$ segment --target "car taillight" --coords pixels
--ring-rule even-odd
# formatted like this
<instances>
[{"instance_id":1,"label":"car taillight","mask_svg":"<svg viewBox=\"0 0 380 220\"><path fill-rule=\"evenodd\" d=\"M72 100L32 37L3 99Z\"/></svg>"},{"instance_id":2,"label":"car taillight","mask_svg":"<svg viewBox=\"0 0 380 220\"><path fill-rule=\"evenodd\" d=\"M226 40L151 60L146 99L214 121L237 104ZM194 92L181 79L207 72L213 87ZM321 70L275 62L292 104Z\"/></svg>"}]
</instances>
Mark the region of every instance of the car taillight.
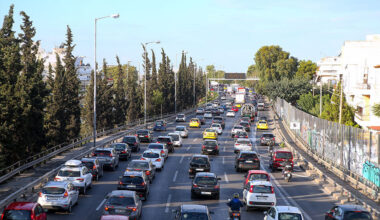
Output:
<instances>
[{"instance_id":1,"label":"car taillight","mask_svg":"<svg viewBox=\"0 0 380 220\"><path fill-rule=\"evenodd\" d=\"M193 184L193 187L196 188L199 186L197 184Z\"/></svg>"},{"instance_id":2,"label":"car taillight","mask_svg":"<svg viewBox=\"0 0 380 220\"><path fill-rule=\"evenodd\" d=\"M66 190L63 196L63 198L67 198L68 196L68 192Z\"/></svg>"},{"instance_id":3,"label":"car taillight","mask_svg":"<svg viewBox=\"0 0 380 220\"><path fill-rule=\"evenodd\" d=\"M125 153L127 152L125 150L120 153L126 154Z\"/></svg>"},{"instance_id":4,"label":"car taillight","mask_svg":"<svg viewBox=\"0 0 380 220\"><path fill-rule=\"evenodd\" d=\"M85 181L84 180L84 178L77 178L76 180L80 181L81 182Z\"/></svg>"},{"instance_id":5,"label":"car taillight","mask_svg":"<svg viewBox=\"0 0 380 220\"><path fill-rule=\"evenodd\" d=\"M134 212L138 209L135 207L127 207L127 209L129 209L133 211Z\"/></svg>"},{"instance_id":6,"label":"car taillight","mask_svg":"<svg viewBox=\"0 0 380 220\"><path fill-rule=\"evenodd\" d=\"M240 216L240 213L236 212L237 213L232 213L233 216L238 217Z\"/></svg>"},{"instance_id":7,"label":"car taillight","mask_svg":"<svg viewBox=\"0 0 380 220\"><path fill-rule=\"evenodd\" d=\"M92 156L96 156L96 154L95 153L91 153Z\"/></svg>"},{"instance_id":8,"label":"car taillight","mask_svg":"<svg viewBox=\"0 0 380 220\"><path fill-rule=\"evenodd\" d=\"M248 136L245 136L245 138L248 138Z\"/></svg>"},{"instance_id":9,"label":"car taillight","mask_svg":"<svg viewBox=\"0 0 380 220\"><path fill-rule=\"evenodd\" d=\"M161 158L156 159L157 162L160 162L161 160Z\"/></svg>"},{"instance_id":10,"label":"car taillight","mask_svg":"<svg viewBox=\"0 0 380 220\"><path fill-rule=\"evenodd\" d=\"M137 144L137 142L135 142L134 145L135 147Z\"/></svg>"},{"instance_id":11,"label":"car taillight","mask_svg":"<svg viewBox=\"0 0 380 220\"><path fill-rule=\"evenodd\" d=\"M145 134L145 138L148 138L150 136L146 135Z\"/></svg>"},{"instance_id":12,"label":"car taillight","mask_svg":"<svg viewBox=\"0 0 380 220\"><path fill-rule=\"evenodd\" d=\"M145 182L143 182L139 185L145 186Z\"/></svg>"},{"instance_id":13,"label":"car taillight","mask_svg":"<svg viewBox=\"0 0 380 220\"><path fill-rule=\"evenodd\" d=\"M121 181L119 181L119 185L123 185L123 182Z\"/></svg>"},{"instance_id":14,"label":"car taillight","mask_svg":"<svg viewBox=\"0 0 380 220\"><path fill-rule=\"evenodd\" d=\"M218 150L218 146L217 144L215 149Z\"/></svg>"},{"instance_id":15,"label":"car taillight","mask_svg":"<svg viewBox=\"0 0 380 220\"><path fill-rule=\"evenodd\" d=\"M272 185L271 190L272 195L274 192L274 187Z\"/></svg>"},{"instance_id":16,"label":"car taillight","mask_svg":"<svg viewBox=\"0 0 380 220\"><path fill-rule=\"evenodd\" d=\"M261 137L261 140L264 140L264 137Z\"/></svg>"},{"instance_id":17,"label":"car taillight","mask_svg":"<svg viewBox=\"0 0 380 220\"><path fill-rule=\"evenodd\" d=\"M91 169L95 170L96 169L96 165L93 165L93 168Z\"/></svg>"},{"instance_id":18,"label":"car taillight","mask_svg":"<svg viewBox=\"0 0 380 220\"><path fill-rule=\"evenodd\" d=\"M135 134L136 137L139 135Z\"/></svg>"},{"instance_id":19,"label":"car taillight","mask_svg":"<svg viewBox=\"0 0 380 220\"><path fill-rule=\"evenodd\" d=\"M161 150L161 153L164 154L164 150Z\"/></svg>"},{"instance_id":20,"label":"car taillight","mask_svg":"<svg viewBox=\"0 0 380 220\"><path fill-rule=\"evenodd\" d=\"M205 145L202 145L202 149L205 149Z\"/></svg>"},{"instance_id":21,"label":"car taillight","mask_svg":"<svg viewBox=\"0 0 380 220\"><path fill-rule=\"evenodd\" d=\"M158 140L156 143L160 143Z\"/></svg>"},{"instance_id":22,"label":"car taillight","mask_svg":"<svg viewBox=\"0 0 380 220\"><path fill-rule=\"evenodd\" d=\"M39 197L42 197L42 192L39 192Z\"/></svg>"},{"instance_id":23,"label":"car taillight","mask_svg":"<svg viewBox=\"0 0 380 220\"><path fill-rule=\"evenodd\" d=\"M105 206L105 211L108 211L109 209L109 207L107 206Z\"/></svg>"},{"instance_id":24,"label":"car taillight","mask_svg":"<svg viewBox=\"0 0 380 220\"><path fill-rule=\"evenodd\" d=\"M55 176L54 181L60 181L60 178L56 177Z\"/></svg>"},{"instance_id":25,"label":"car taillight","mask_svg":"<svg viewBox=\"0 0 380 220\"><path fill-rule=\"evenodd\" d=\"M148 169L146 172L146 175L150 175L151 173Z\"/></svg>"},{"instance_id":26,"label":"car taillight","mask_svg":"<svg viewBox=\"0 0 380 220\"><path fill-rule=\"evenodd\" d=\"M146 160L146 159L142 157L142 158L139 159L141 160Z\"/></svg>"},{"instance_id":27,"label":"car taillight","mask_svg":"<svg viewBox=\"0 0 380 220\"><path fill-rule=\"evenodd\" d=\"M236 138L239 136L237 135L233 136Z\"/></svg>"},{"instance_id":28,"label":"car taillight","mask_svg":"<svg viewBox=\"0 0 380 220\"><path fill-rule=\"evenodd\" d=\"M248 146L252 146L252 144L248 144Z\"/></svg>"},{"instance_id":29,"label":"car taillight","mask_svg":"<svg viewBox=\"0 0 380 220\"><path fill-rule=\"evenodd\" d=\"M253 186L254 185L250 186L249 192L252 193L253 193Z\"/></svg>"},{"instance_id":30,"label":"car taillight","mask_svg":"<svg viewBox=\"0 0 380 220\"><path fill-rule=\"evenodd\" d=\"M237 145L241 145L238 143L234 144Z\"/></svg>"},{"instance_id":31,"label":"car taillight","mask_svg":"<svg viewBox=\"0 0 380 220\"><path fill-rule=\"evenodd\" d=\"M219 185L214 186L215 189L219 189L220 188Z\"/></svg>"},{"instance_id":32,"label":"car taillight","mask_svg":"<svg viewBox=\"0 0 380 220\"><path fill-rule=\"evenodd\" d=\"M169 145L170 145L173 143L171 142L166 143Z\"/></svg>"},{"instance_id":33,"label":"car taillight","mask_svg":"<svg viewBox=\"0 0 380 220\"><path fill-rule=\"evenodd\" d=\"M109 157L113 157L113 156L112 152L109 156Z\"/></svg>"}]
</instances>

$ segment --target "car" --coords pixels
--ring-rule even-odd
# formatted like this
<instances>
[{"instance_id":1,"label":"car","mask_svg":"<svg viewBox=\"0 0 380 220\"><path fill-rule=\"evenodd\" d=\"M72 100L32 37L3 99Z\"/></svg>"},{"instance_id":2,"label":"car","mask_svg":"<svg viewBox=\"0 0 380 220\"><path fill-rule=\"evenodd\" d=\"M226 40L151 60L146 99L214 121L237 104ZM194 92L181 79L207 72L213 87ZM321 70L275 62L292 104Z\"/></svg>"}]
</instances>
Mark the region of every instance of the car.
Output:
<instances>
[{"instance_id":1,"label":"car","mask_svg":"<svg viewBox=\"0 0 380 220\"><path fill-rule=\"evenodd\" d=\"M138 137L139 141L141 142L145 142L150 143L153 139L152 135L152 131L145 129L139 129L138 131L137 129L135 136Z\"/></svg>"},{"instance_id":2,"label":"car","mask_svg":"<svg viewBox=\"0 0 380 220\"><path fill-rule=\"evenodd\" d=\"M249 117L242 117L240 120L240 122L246 122L250 124L251 124L251 118Z\"/></svg>"},{"instance_id":3,"label":"car","mask_svg":"<svg viewBox=\"0 0 380 220\"><path fill-rule=\"evenodd\" d=\"M250 139L248 138L237 138L234 144L234 153L239 153L241 151L248 151L252 150L252 143Z\"/></svg>"},{"instance_id":4,"label":"car","mask_svg":"<svg viewBox=\"0 0 380 220\"><path fill-rule=\"evenodd\" d=\"M192 182L191 191L191 198L195 198L201 196L209 196L215 199L219 199L220 195L220 185L219 181L222 178L218 178L214 173L206 172L199 172L198 174L197 172Z\"/></svg>"},{"instance_id":5,"label":"car","mask_svg":"<svg viewBox=\"0 0 380 220\"><path fill-rule=\"evenodd\" d=\"M189 174L190 176L194 176L197 172L210 172L211 167L210 160L207 155L199 155L195 154L197 155L193 155L190 160L189 170Z\"/></svg>"},{"instance_id":6,"label":"car","mask_svg":"<svg viewBox=\"0 0 380 220\"><path fill-rule=\"evenodd\" d=\"M236 156L235 161L235 168L237 172L239 172L253 169L258 170L260 169L260 160L256 152L254 151L240 151L238 155Z\"/></svg>"},{"instance_id":7,"label":"car","mask_svg":"<svg viewBox=\"0 0 380 220\"><path fill-rule=\"evenodd\" d=\"M257 109L260 111L264 111L265 109L265 104L264 103L259 101L257 105Z\"/></svg>"},{"instance_id":8,"label":"car","mask_svg":"<svg viewBox=\"0 0 380 220\"><path fill-rule=\"evenodd\" d=\"M92 153L92 157L96 157L103 165L104 167L108 167L109 168L113 171L115 171L119 164L119 156L116 152L114 148L98 148Z\"/></svg>"},{"instance_id":9,"label":"car","mask_svg":"<svg viewBox=\"0 0 380 220\"><path fill-rule=\"evenodd\" d=\"M285 164L288 160L291 164L293 169L294 164L293 161L293 156L292 152L284 150L275 150L273 154L269 161L269 168L273 171L277 170L278 169L282 169L285 165Z\"/></svg>"},{"instance_id":10,"label":"car","mask_svg":"<svg viewBox=\"0 0 380 220\"><path fill-rule=\"evenodd\" d=\"M159 149L166 160L167 157L168 159L168 151L169 151L166 144L152 143L150 144L149 144L147 149Z\"/></svg>"},{"instance_id":11,"label":"car","mask_svg":"<svg viewBox=\"0 0 380 220\"><path fill-rule=\"evenodd\" d=\"M188 137L188 131L186 127L187 126L177 126L176 125L175 132L180 134L181 137L186 138Z\"/></svg>"},{"instance_id":12,"label":"car","mask_svg":"<svg viewBox=\"0 0 380 220\"><path fill-rule=\"evenodd\" d=\"M219 149L218 142L216 140L212 140L206 139L208 140L205 140L203 144L201 150L203 155L204 154L211 154L218 155L219 153Z\"/></svg>"},{"instance_id":13,"label":"car","mask_svg":"<svg viewBox=\"0 0 380 220\"><path fill-rule=\"evenodd\" d=\"M47 219L47 215L46 213L40 204L36 202L12 202L4 208L4 209L1 216L1 220L5 220L10 219L10 220L17 219L32 219L45 220Z\"/></svg>"},{"instance_id":14,"label":"car","mask_svg":"<svg viewBox=\"0 0 380 220\"><path fill-rule=\"evenodd\" d=\"M157 120L154 124L153 130L156 131L166 131L166 122L163 120Z\"/></svg>"},{"instance_id":15,"label":"car","mask_svg":"<svg viewBox=\"0 0 380 220\"><path fill-rule=\"evenodd\" d=\"M231 131L231 137L234 138L236 133L239 131L243 132L244 131L245 131L244 127L240 125L234 125Z\"/></svg>"},{"instance_id":16,"label":"car","mask_svg":"<svg viewBox=\"0 0 380 220\"><path fill-rule=\"evenodd\" d=\"M223 129L221 125L222 124L216 123L212 123L214 124L211 124L210 128L212 128L216 131L218 135L221 135L223 131Z\"/></svg>"},{"instance_id":17,"label":"car","mask_svg":"<svg viewBox=\"0 0 380 220\"><path fill-rule=\"evenodd\" d=\"M135 191L125 190L115 190L107 194L107 195L105 199L103 215L113 215L115 214L127 216L131 219L135 220L140 219L142 211L142 203Z\"/></svg>"},{"instance_id":18,"label":"car","mask_svg":"<svg viewBox=\"0 0 380 220\"><path fill-rule=\"evenodd\" d=\"M212 123L217 123L221 124L223 130L225 127L225 122L223 118L224 117L219 116L215 116L212 120Z\"/></svg>"},{"instance_id":19,"label":"car","mask_svg":"<svg viewBox=\"0 0 380 220\"><path fill-rule=\"evenodd\" d=\"M270 208L277 205L276 204L277 200L276 201L276 196L274 192L274 188L271 182L265 181L252 181L254 182L249 182L245 187L243 191L243 200L246 205L246 211L250 211L250 209L255 208Z\"/></svg>"},{"instance_id":20,"label":"car","mask_svg":"<svg viewBox=\"0 0 380 220\"><path fill-rule=\"evenodd\" d=\"M239 110L240 109L236 106L233 106L232 108L231 106L231 110L235 112L238 112Z\"/></svg>"},{"instance_id":21,"label":"car","mask_svg":"<svg viewBox=\"0 0 380 220\"><path fill-rule=\"evenodd\" d=\"M165 158L164 156L159 149L155 150L150 149L144 151L141 157L141 160L147 160L151 162L155 167L157 169L161 171L164 168Z\"/></svg>"},{"instance_id":22,"label":"car","mask_svg":"<svg viewBox=\"0 0 380 220\"><path fill-rule=\"evenodd\" d=\"M178 114L176 117L176 122L185 122L186 121L186 117L185 114Z\"/></svg>"},{"instance_id":23,"label":"car","mask_svg":"<svg viewBox=\"0 0 380 220\"><path fill-rule=\"evenodd\" d=\"M226 96L221 96L221 100L226 100Z\"/></svg>"},{"instance_id":24,"label":"car","mask_svg":"<svg viewBox=\"0 0 380 220\"><path fill-rule=\"evenodd\" d=\"M149 179L145 173L146 172L140 171L125 171L123 175L119 177L118 185L117 189L120 190L126 190L135 191L136 193L140 198L140 199L147 200L148 195L149 193L150 183Z\"/></svg>"},{"instance_id":25,"label":"car","mask_svg":"<svg viewBox=\"0 0 380 220\"><path fill-rule=\"evenodd\" d=\"M43 187L39 195L37 202L41 205L44 210L64 210L71 214L72 211L72 207L77 204L78 200L79 193L76 187L71 183L67 181L48 181Z\"/></svg>"},{"instance_id":26,"label":"car","mask_svg":"<svg viewBox=\"0 0 380 220\"><path fill-rule=\"evenodd\" d=\"M207 128L203 131L202 135L203 133L203 139L212 139L217 140L218 136L218 135L215 129L211 128Z\"/></svg>"},{"instance_id":27,"label":"car","mask_svg":"<svg viewBox=\"0 0 380 220\"><path fill-rule=\"evenodd\" d=\"M159 136L156 141L156 143L159 143L166 144L168 149L169 153L173 153L174 152L174 148L173 141L171 136Z\"/></svg>"},{"instance_id":28,"label":"car","mask_svg":"<svg viewBox=\"0 0 380 220\"><path fill-rule=\"evenodd\" d=\"M179 209L177 210L173 210L173 211L175 215L175 220L192 219L198 219L207 220L211 220L211 218L210 214L213 214L213 212L209 212L208 207L204 205L190 204L184 204L186 205L181 205Z\"/></svg>"},{"instance_id":29,"label":"car","mask_svg":"<svg viewBox=\"0 0 380 220\"><path fill-rule=\"evenodd\" d=\"M219 114L224 114L224 110L225 111L223 107L218 107Z\"/></svg>"},{"instance_id":30,"label":"car","mask_svg":"<svg viewBox=\"0 0 380 220\"><path fill-rule=\"evenodd\" d=\"M212 116L219 116L220 114L219 110L217 109L219 108L214 108L210 110L212 111L211 112Z\"/></svg>"},{"instance_id":31,"label":"car","mask_svg":"<svg viewBox=\"0 0 380 220\"><path fill-rule=\"evenodd\" d=\"M339 205L335 206L325 214L325 220L342 220L349 219L356 220L354 219L367 220L371 220L373 219L370 213L360 205L349 204L345 204L343 205Z\"/></svg>"},{"instance_id":32,"label":"car","mask_svg":"<svg viewBox=\"0 0 380 220\"><path fill-rule=\"evenodd\" d=\"M249 170L245 176L245 179L244 186L250 181L270 181L270 177L268 173L266 171L262 170Z\"/></svg>"},{"instance_id":33,"label":"car","mask_svg":"<svg viewBox=\"0 0 380 220\"><path fill-rule=\"evenodd\" d=\"M114 148L117 153L118 153L119 157L119 159L124 160L128 160L131 156L131 149L130 149L128 144L124 143L113 143L108 147L110 148Z\"/></svg>"},{"instance_id":34,"label":"car","mask_svg":"<svg viewBox=\"0 0 380 220\"><path fill-rule=\"evenodd\" d=\"M248 122L243 121L239 123L239 125L243 126L246 132L250 132L250 123Z\"/></svg>"},{"instance_id":35,"label":"car","mask_svg":"<svg viewBox=\"0 0 380 220\"><path fill-rule=\"evenodd\" d=\"M118 215L102 215L100 219L101 220L129 220L129 217L128 216Z\"/></svg>"},{"instance_id":36,"label":"car","mask_svg":"<svg viewBox=\"0 0 380 220\"><path fill-rule=\"evenodd\" d=\"M298 207L290 206L275 206L264 212L265 218L264 216L264 220L276 220L289 219L304 220L304 218L301 211L300 211Z\"/></svg>"},{"instance_id":37,"label":"car","mask_svg":"<svg viewBox=\"0 0 380 220\"><path fill-rule=\"evenodd\" d=\"M262 120L268 122L267 117L265 116L260 116L259 120Z\"/></svg>"},{"instance_id":38,"label":"car","mask_svg":"<svg viewBox=\"0 0 380 220\"><path fill-rule=\"evenodd\" d=\"M275 142L275 136L273 134L269 133L265 133L261 135L260 140L260 145L269 145L269 144L272 140L274 144Z\"/></svg>"},{"instance_id":39,"label":"car","mask_svg":"<svg viewBox=\"0 0 380 220\"><path fill-rule=\"evenodd\" d=\"M235 117L235 111L231 110L228 110L226 114L227 117Z\"/></svg>"},{"instance_id":40,"label":"car","mask_svg":"<svg viewBox=\"0 0 380 220\"><path fill-rule=\"evenodd\" d=\"M181 147L182 145L182 138L180 134L178 133L167 133L169 134L167 135L171 137L173 141L173 145L176 147Z\"/></svg>"},{"instance_id":41,"label":"car","mask_svg":"<svg viewBox=\"0 0 380 220\"><path fill-rule=\"evenodd\" d=\"M138 160L133 160L130 162L129 162L125 171L141 171L145 172L145 173L149 179L150 183L152 183L155 176L156 170L154 166L151 161L146 160L142 160L136 159Z\"/></svg>"},{"instance_id":42,"label":"car","mask_svg":"<svg viewBox=\"0 0 380 220\"><path fill-rule=\"evenodd\" d=\"M89 171L91 172L93 179L94 180L98 181L100 177L102 177L104 173L103 170L103 164L99 162L100 161L96 158L90 157L85 157L81 159L81 163L85 166L86 166Z\"/></svg>"},{"instance_id":43,"label":"car","mask_svg":"<svg viewBox=\"0 0 380 220\"><path fill-rule=\"evenodd\" d=\"M241 108L241 104L239 103L238 102L235 106L238 108Z\"/></svg>"},{"instance_id":44,"label":"car","mask_svg":"<svg viewBox=\"0 0 380 220\"><path fill-rule=\"evenodd\" d=\"M212 114L210 111L206 111L204 114L204 118L207 119L212 119L213 115Z\"/></svg>"},{"instance_id":45,"label":"car","mask_svg":"<svg viewBox=\"0 0 380 220\"><path fill-rule=\"evenodd\" d=\"M207 102L205 111L210 110L213 108L212 105L212 103L208 103Z\"/></svg>"},{"instance_id":46,"label":"car","mask_svg":"<svg viewBox=\"0 0 380 220\"><path fill-rule=\"evenodd\" d=\"M135 152L139 152L140 150L140 140L139 136L142 135L141 133L139 134L134 135L136 136L129 135L131 136L124 136L122 140L122 143L128 144L128 145L134 153ZM149 137L148 138L149 140Z\"/></svg>"},{"instance_id":47,"label":"car","mask_svg":"<svg viewBox=\"0 0 380 220\"><path fill-rule=\"evenodd\" d=\"M201 127L201 123L199 119L197 118L192 118L189 123L189 127L192 128L199 128Z\"/></svg>"},{"instance_id":48,"label":"car","mask_svg":"<svg viewBox=\"0 0 380 220\"><path fill-rule=\"evenodd\" d=\"M257 125L257 129L262 130L267 130L268 128L268 123L266 121L262 120L258 121Z\"/></svg>"},{"instance_id":49,"label":"car","mask_svg":"<svg viewBox=\"0 0 380 220\"><path fill-rule=\"evenodd\" d=\"M196 114L204 114L204 110L205 112L204 108L199 108L196 110Z\"/></svg>"},{"instance_id":50,"label":"car","mask_svg":"<svg viewBox=\"0 0 380 220\"><path fill-rule=\"evenodd\" d=\"M196 117L197 118L200 120L202 126L203 125L206 123L204 116L204 114L197 114Z\"/></svg>"},{"instance_id":51,"label":"car","mask_svg":"<svg viewBox=\"0 0 380 220\"><path fill-rule=\"evenodd\" d=\"M86 194L88 188L91 188L92 184L92 174L87 168L87 167L82 164L81 161L77 160L70 160L65 163L65 164L59 171L56 176L55 175L54 181L70 181L76 187L80 188L83 194Z\"/></svg>"},{"instance_id":52,"label":"car","mask_svg":"<svg viewBox=\"0 0 380 220\"><path fill-rule=\"evenodd\" d=\"M248 138L248 133L245 131L237 131L233 138L234 138L235 142L238 138Z\"/></svg>"}]
</instances>

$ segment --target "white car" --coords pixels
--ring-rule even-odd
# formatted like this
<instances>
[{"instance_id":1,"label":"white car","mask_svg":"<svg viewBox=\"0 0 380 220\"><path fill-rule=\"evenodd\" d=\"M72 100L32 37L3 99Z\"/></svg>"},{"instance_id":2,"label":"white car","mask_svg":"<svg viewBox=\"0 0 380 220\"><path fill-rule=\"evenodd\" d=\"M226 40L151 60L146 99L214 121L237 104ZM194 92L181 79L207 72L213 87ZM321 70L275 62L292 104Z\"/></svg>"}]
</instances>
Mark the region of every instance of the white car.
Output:
<instances>
[{"instance_id":1,"label":"white car","mask_svg":"<svg viewBox=\"0 0 380 220\"><path fill-rule=\"evenodd\" d=\"M252 143L250 139L248 138L238 138L235 143L234 146L234 152L236 153L242 151L251 151L252 149Z\"/></svg>"},{"instance_id":2,"label":"white car","mask_svg":"<svg viewBox=\"0 0 380 220\"><path fill-rule=\"evenodd\" d=\"M86 194L87 189L92 187L92 175L91 171L88 170L87 167L82 164L80 160L70 160L65 163L65 166L61 168L56 176L55 176L54 180L57 181L66 181L71 182L74 186L79 188L81 189L83 194Z\"/></svg>"},{"instance_id":3,"label":"white car","mask_svg":"<svg viewBox=\"0 0 380 220\"><path fill-rule=\"evenodd\" d=\"M179 121L185 122L186 121L186 117L185 114L178 114L176 117L176 122L181 122Z\"/></svg>"},{"instance_id":4,"label":"white car","mask_svg":"<svg viewBox=\"0 0 380 220\"><path fill-rule=\"evenodd\" d=\"M231 131L231 137L235 137L233 136L239 131L245 131L245 128L243 126L239 125L234 125L234 126Z\"/></svg>"},{"instance_id":5,"label":"white car","mask_svg":"<svg viewBox=\"0 0 380 220\"><path fill-rule=\"evenodd\" d=\"M198 108L196 111L196 113L203 114L204 114L204 109L202 108Z\"/></svg>"},{"instance_id":6,"label":"white car","mask_svg":"<svg viewBox=\"0 0 380 220\"><path fill-rule=\"evenodd\" d=\"M269 209L269 210L264 212L265 218L264 216L264 220L272 220L291 219L304 220L304 218L301 211L296 207L292 206L276 206Z\"/></svg>"},{"instance_id":7,"label":"white car","mask_svg":"<svg viewBox=\"0 0 380 220\"><path fill-rule=\"evenodd\" d=\"M141 158L143 160L147 160L151 162L156 168L156 169L161 170L164 168L165 158L163 154L162 155L161 150L157 150L159 149L155 150L145 150L142 155Z\"/></svg>"},{"instance_id":8,"label":"white car","mask_svg":"<svg viewBox=\"0 0 380 220\"><path fill-rule=\"evenodd\" d=\"M77 204L78 200L79 193L77 189L72 183L65 181L51 181L46 183L46 184L42 189L39 195L37 202L46 210L61 209L71 213L73 205Z\"/></svg>"},{"instance_id":9,"label":"white car","mask_svg":"<svg viewBox=\"0 0 380 220\"><path fill-rule=\"evenodd\" d=\"M222 125L218 123L215 123L211 124L210 128L212 128L219 134L217 135L221 135L223 130L222 126L220 126Z\"/></svg>"},{"instance_id":10,"label":"white car","mask_svg":"<svg viewBox=\"0 0 380 220\"><path fill-rule=\"evenodd\" d=\"M204 114L204 118L207 119L212 119L212 117L213 117L211 112L205 112Z\"/></svg>"},{"instance_id":11,"label":"white car","mask_svg":"<svg viewBox=\"0 0 380 220\"><path fill-rule=\"evenodd\" d=\"M180 134L178 133L168 133L168 136L171 136L173 141L173 145L179 147L183 146L182 145L182 138Z\"/></svg>"},{"instance_id":12,"label":"white car","mask_svg":"<svg viewBox=\"0 0 380 220\"><path fill-rule=\"evenodd\" d=\"M166 144L154 143L152 143L148 145L148 149L156 149L160 150L164 157L164 158L168 158L168 149Z\"/></svg>"},{"instance_id":13,"label":"white car","mask_svg":"<svg viewBox=\"0 0 380 220\"><path fill-rule=\"evenodd\" d=\"M250 181L245 187L243 191L243 201L245 202L246 206L246 210L248 211L252 208L269 208L275 206L276 206L276 196L274 192L274 188L271 182L265 181Z\"/></svg>"},{"instance_id":14,"label":"white car","mask_svg":"<svg viewBox=\"0 0 380 220\"><path fill-rule=\"evenodd\" d=\"M226 114L227 117L235 117L235 112L231 110L228 110Z\"/></svg>"},{"instance_id":15,"label":"white car","mask_svg":"<svg viewBox=\"0 0 380 220\"><path fill-rule=\"evenodd\" d=\"M176 126L175 131L175 132L180 134L182 136L180 137L187 138L188 136L188 131L186 127L187 126Z\"/></svg>"}]
</instances>

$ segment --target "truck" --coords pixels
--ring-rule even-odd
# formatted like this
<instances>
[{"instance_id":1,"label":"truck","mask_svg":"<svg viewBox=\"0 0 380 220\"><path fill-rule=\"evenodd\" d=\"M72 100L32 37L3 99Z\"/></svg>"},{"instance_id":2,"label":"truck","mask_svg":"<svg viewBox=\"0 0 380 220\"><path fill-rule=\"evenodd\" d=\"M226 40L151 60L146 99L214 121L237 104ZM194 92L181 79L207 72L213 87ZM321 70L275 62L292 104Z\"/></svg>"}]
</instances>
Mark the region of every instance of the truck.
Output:
<instances>
[{"instance_id":1,"label":"truck","mask_svg":"<svg viewBox=\"0 0 380 220\"><path fill-rule=\"evenodd\" d=\"M245 94L238 94L238 92L235 96L235 105L240 105L245 103Z\"/></svg>"},{"instance_id":2,"label":"truck","mask_svg":"<svg viewBox=\"0 0 380 220\"><path fill-rule=\"evenodd\" d=\"M254 121L256 110L254 105L249 103L247 103L242 106L242 116L245 117L249 117L252 123Z\"/></svg>"},{"instance_id":3,"label":"truck","mask_svg":"<svg viewBox=\"0 0 380 220\"><path fill-rule=\"evenodd\" d=\"M227 93L232 94L233 93L233 89L232 86L228 86L227 89Z\"/></svg>"},{"instance_id":4,"label":"truck","mask_svg":"<svg viewBox=\"0 0 380 220\"><path fill-rule=\"evenodd\" d=\"M245 88L239 87L237 91L237 93L245 94L246 93Z\"/></svg>"}]
</instances>

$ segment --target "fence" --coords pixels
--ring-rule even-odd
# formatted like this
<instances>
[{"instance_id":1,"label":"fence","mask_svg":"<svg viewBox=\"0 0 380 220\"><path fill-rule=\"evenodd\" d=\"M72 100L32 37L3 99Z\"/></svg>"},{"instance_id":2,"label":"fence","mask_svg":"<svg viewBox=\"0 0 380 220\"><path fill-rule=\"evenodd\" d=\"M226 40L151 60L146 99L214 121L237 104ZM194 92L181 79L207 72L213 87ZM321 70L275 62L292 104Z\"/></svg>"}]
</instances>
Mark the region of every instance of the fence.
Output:
<instances>
[{"instance_id":1,"label":"fence","mask_svg":"<svg viewBox=\"0 0 380 220\"><path fill-rule=\"evenodd\" d=\"M313 116L300 110L278 97L274 104L274 108L277 113L291 129L294 135L298 136L310 150L324 160L330 163L344 172L349 175L358 176L360 181L367 185L375 188L380 187L380 137L377 133L332 122Z\"/></svg>"}]
</instances>

